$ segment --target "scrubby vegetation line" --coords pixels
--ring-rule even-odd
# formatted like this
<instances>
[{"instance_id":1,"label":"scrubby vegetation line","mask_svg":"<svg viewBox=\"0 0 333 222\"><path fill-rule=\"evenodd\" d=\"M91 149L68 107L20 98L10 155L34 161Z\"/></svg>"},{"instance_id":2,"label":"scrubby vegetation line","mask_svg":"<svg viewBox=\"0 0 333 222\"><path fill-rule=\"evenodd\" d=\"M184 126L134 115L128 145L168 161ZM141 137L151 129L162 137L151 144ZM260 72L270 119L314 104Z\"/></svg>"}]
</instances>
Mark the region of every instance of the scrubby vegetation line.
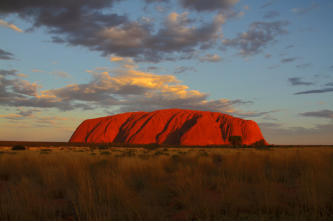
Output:
<instances>
[{"instance_id":1,"label":"scrubby vegetation line","mask_svg":"<svg viewBox=\"0 0 333 222\"><path fill-rule=\"evenodd\" d=\"M299 148L262 150L250 148L246 149L186 148L158 148L154 149L136 148L121 149L116 147L101 149L92 149L88 147L66 148L60 147L56 149L43 148L32 150L20 150L3 149L0 153L0 220L333 220L333 149L319 147L306 149Z\"/></svg>"}]
</instances>

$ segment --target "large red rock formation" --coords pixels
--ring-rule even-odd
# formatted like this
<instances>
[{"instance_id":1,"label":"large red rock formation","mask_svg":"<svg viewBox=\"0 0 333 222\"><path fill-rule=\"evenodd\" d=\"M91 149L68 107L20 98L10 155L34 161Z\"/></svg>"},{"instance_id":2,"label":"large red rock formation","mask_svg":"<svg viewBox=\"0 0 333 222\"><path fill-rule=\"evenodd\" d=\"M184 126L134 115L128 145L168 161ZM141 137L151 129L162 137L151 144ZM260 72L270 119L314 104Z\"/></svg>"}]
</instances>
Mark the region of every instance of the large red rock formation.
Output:
<instances>
[{"instance_id":1,"label":"large red rock formation","mask_svg":"<svg viewBox=\"0 0 333 222\"><path fill-rule=\"evenodd\" d=\"M265 141L257 124L253 121L233 117L229 115L216 112L199 111L176 109L167 109L150 112L133 112L104 117L93 119L89 119L82 122L71 137L70 142L97 143L149 144L153 143L175 145L197 145L201 146L210 145L219 145L230 144L229 139L230 136L241 136L243 144L250 145L262 140Z\"/></svg>"}]
</instances>

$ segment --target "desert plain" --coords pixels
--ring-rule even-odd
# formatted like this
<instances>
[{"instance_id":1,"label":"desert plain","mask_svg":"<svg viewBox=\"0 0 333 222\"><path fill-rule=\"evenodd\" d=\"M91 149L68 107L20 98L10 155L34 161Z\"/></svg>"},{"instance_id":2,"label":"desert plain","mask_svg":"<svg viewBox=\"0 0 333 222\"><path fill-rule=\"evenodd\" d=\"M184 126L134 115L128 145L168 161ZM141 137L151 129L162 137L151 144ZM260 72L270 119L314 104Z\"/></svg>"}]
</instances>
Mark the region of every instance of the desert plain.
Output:
<instances>
[{"instance_id":1,"label":"desert plain","mask_svg":"<svg viewBox=\"0 0 333 222\"><path fill-rule=\"evenodd\" d=\"M13 150L10 144L0 146L0 220L333 220L333 146L298 146L242 147L166 147L160 146L126 147L107 145L90 145L70 146L65 144L39 143L26 144L24 150Z\"/></svg>"}]
</instances>

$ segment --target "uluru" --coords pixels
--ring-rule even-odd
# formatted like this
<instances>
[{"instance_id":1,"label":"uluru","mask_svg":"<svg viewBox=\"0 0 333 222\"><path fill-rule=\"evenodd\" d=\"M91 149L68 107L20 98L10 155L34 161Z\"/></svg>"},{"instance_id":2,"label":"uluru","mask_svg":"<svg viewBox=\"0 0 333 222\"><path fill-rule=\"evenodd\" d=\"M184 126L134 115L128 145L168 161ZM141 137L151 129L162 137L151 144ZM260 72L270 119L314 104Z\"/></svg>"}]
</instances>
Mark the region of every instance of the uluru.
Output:
<instances>
[{"instance_id":1,"label":"uluru","mask_svg":"<svg viewBox=\"0 0 333 222\"><path fill-rule=\"evenodd\" d=\"M247 145L251 145L257 142L263 142L267 144L263 136L257 123L251 120L246 120L234 117L230 115L217 112L201 111L177 109L167 109L150 112L131 112L92 119L85 120L80 124L71 137L69 142L88 143L111 143L134 144L155 144L175 145L194 146L217 145L226 145L230 144L229 138L233 136L241 137L242 144Z\"/></svg>"}]
</instances>

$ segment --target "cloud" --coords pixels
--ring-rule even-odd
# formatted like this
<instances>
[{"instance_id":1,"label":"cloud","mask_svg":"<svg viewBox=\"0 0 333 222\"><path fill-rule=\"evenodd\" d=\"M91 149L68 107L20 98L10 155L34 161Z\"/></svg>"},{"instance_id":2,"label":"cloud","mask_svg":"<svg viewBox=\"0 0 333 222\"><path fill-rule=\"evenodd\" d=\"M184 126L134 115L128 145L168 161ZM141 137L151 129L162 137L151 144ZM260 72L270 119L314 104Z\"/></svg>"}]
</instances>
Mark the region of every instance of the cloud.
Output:
<instances>
[{"instance_id":1,"label":"cloud","mask_svg":"<svg viewBox=\"0 0 333 222\"><path fill-rule=\"evenodd\" d=\"M35 72L46 72L43 70L37 69L33 69L30 71Z\"/></svg>"},{"instance_id":2,"label":"cloud","mask_svg":"<svg viewBox=\"0 0 333 222\"><path fill-rule=\"evenodd\" d=\"M295 66L300 69L305 69L311 66L311 63L305 63L303 64L299 64Z\"/></svg>"},{"instance_id":3,"label":"cloud","mask_svg":"<svg viewBox=\"0 0 333 222\"><path fill-rule=\"evenodd\" d=\"M180 0L181 5L185 8L197 10L195 11L206 11L223 10L228 9L235 5L239 0L211 0L207 1L197 0Z\"/></svg>"},{"instance_id":4,"label":"cloud","mask_svg":"<svg viewBox=\"0 0 333 222\"><path fill-rule=\"evenodd\" d=\"M24 109L18 108L16 113L12 113L3 115L0 115L0 118L3 118L11 120L20 120L24 119L28 117L32 117L35 112L40 112L40 110L36 109Z\"/></svg>"},{"instance_id":5,"label":"cloud","mask_svg":"<svg viewBox=\"0 0 333 222\"><path fill-rule=\"evenodd\" d=\"M197 71L194 67L182 66L178 66L180 67L176 67L174 71L175 74L179 74L191 71L193 72L197 72Z\"/></svg>"},{"instance_id":6,"label":"cloud","mask_svg":"<svg viewBox=\"0 0 333 222\"><path fill-rule=\"evenodd\" d=\"M260 8L265 8L270 6L278 0L270 0L268 1L261 6Z\"/></svg>"},{"instance_id":7,"label":"cloud","mask_svg":"<svg viewBox=\"0 0 333 222\"><path fill-rule=\"evenodd\" d=\"M280 13L277 11L271 10L273 11L269 11L264 14L263 18L266 19L270 19L275 18L280 16Z\"/></svg>"},{"instance_id":8,"label":"cloud","mask_svg":"<svg viewBox=\"0 0 333 222\"><path fill-rule=\"evenodd\" d=\"M326 83L325 86L333 86L333 82L328 82L330 83Z\"/></svg>"},{"instance_id":9,"label":"cloud","mask_svg":"<svg viewBox=\"0 0 333 222\"><path fill-rule=\"evenodd\" d=\"M69 78L70 76L70 74L66 72L62 71L54 71L52 72L51 73L51 74L62 78Z\"/></svg>"},{"instance_id":10,"label":"cloud","mask_svg":"<svg viewBox=\"0 0 333 222\"><path fill-rule=\"evenodd\" d=\"M23 30L19 28L15 25L7 22L1 19L0 20L0 26L6 27L18 32L23 32Z\"/></svg>"},{"instance_id":11,"label":"cloud","mask_svg":"<svg viewBox=\"0 0 333 222\"><path fill-rule=\"evenodd\" d=\"M189 86L182 84L181 81L172 75L160 75L148 72L143 72L131 67L120 66L114 69L102 68L88 71L91 75L93 79L86 83L67 85L63 87L45 90L41 90L41 86L35 83L31 83L18 77L14 79L0 78L0 104L15 107L55 108L64 111L78 109L89 110L99 108L111 109L110 111L117 112L174 108L217 111L236 115L259 116L266 113L254 112L245 112L239 109L239 106L248 104L253 102L238 99L230 100L224 98L211 100L208 94L197 90L190 89Z\"/></svg>"},{"instance_id":12,"label":"cloud","mask_svg":"<svg viewBox=\"0 0 333 222\"><path fill-rule=\"evenodd\" d=\"M68 73L63 71L52 71L50 72L38 69L33 69L30 71L38 73L47 73L58 77L65 78L69 78L72 76Z\"/></svg>"},{"instance_id":13,"label":"cloud","mask_svg":"<svg viewBox=\"0 0 333 222\"><path fill-rule=\"evenodd\" d=\"M59 127L59 122L62 121L68 121L68 119L67 117L51 116L42 116L38 117L35 117L34 120L34 124L39 127L47 127L51 125L51 126L55 127Z\"/></svg>"},{"instance_id":14,"label":"cloud","mask_svg":"<svg viewBox=\"0 0 333 222\"><path fill-rule=\"evenodd\" d=\"M111 56L110 59L111 62L117 62L122 61L125 59L123 57L115 56Z\"/></svg>"},{"instance_id":15,"label":"cloud","mask_svg":"<svg viewBox=\"0 0 333 222\"><path fill-rule=\"evenodd\" d=\"M15 124L18 124L18 122L22 124L23 122L23 126L28 128L33 127L49 127L62 128L62 126L59 126L59 122L66 121L70 119L66 117L54 116L49 116L35 115L35 113L38 113L42 111L38 109L24 109L18 108L15 113L11 113L3 115L0 115L0 118L6 119L11 121L15 121ZM30 123L27 126L26 123ZM28 122L25 121L30 121Z\"/></svg>"},{"instance_id":16,"label":"cloud","mask_svg":"<svg viewBox=\"0 0 333 222\"><path fill-rule=\"evenodd\" d=\"M272 122L261 122L263 123L258 123L260 127L265 138L268 142L276 144L293 144L297 145L308 144L318 145L323 144L327 144L331 145L333 142L333 140L331 135L333 131L333 123L323 124L318 124L313 126L309 128L301 127L286 127L280 124Z\"/></svg>"},{"instance_id":17,"label":"cloud","mask_svg":"<svg viewBox=\"0 0 333 222\"><path fill-rule=\"evenodd\" d=\"M8 70L0 69L0 76L16 76L18 71L16 69Z\"/></svg>"},{"instance_id":18,"label":"cloud","mask_svg":"<svg viewBox=\"0 0 333 222\"><path fill-rule=\"evenodd\" d=\"M138 61L143 61L158 62L162 60L175 60L192 58L196 50L204 50L216 45L218 40L222 38L222 27L227 16L219 13L210 21L204 22L197 19L188 19L188 13L179 14L175 12L170 13L165 19L160 26L144 22L139 19L136 21L132 21L125 15L120 15L116 14L116 10L112 10L113 4L120 0L87 0L83 1L69 0L63 0L55 2L50 0L40 1L30 1L12 0L12 1L0 1L0 15L5 16L12 14L18 15L25 20L32 23L31 30L41 27L45 27L50 35L53 42L75 46L82 46L94 51L100 52L103 56L110 55L121 57L131 57ZM210 3L204 2L207 7L217 6L221 8L230 7L234 4L235 0L230 0L220 1L215 0ZM200 8L203 1L182 1L184 6L189 7Z\"/></svg>"},{"instance_id":19,"label":"cloud","mask_svg":"<svg viewBox=\"0 0 333 222\"><path fill-rule=\"evenodd\" d=\"M295 45L293 44L291 44L287 46L286 45L285 49L289 49L295 47Z\"/></svg>"},{"instance_id":20,"label":"cloud","mask_svg":"<svg viewBox=\"0 0 333 222\"><path fill-rule=\"evenodd\" d=\"M310 94L317 94L322 93L333 92L333 88L322 88L324 89L319 89L313 90L303 91L294 93L294 95Z\"/></svg>"},{"instance_id":21,"label":"cloud","mask_svg":"<svg viewBox=\"0 0 333 222\"><path fill-rule=\"evenodd\" d=\"M281 59L281 63L289 63L294 61L298 58L294 57L290 57L292 58L287 58Z\"/></svg>"},{"instance_id":22,"label":"cloud","mask_svg":"<svg viewBox=\"0 0 333 222\"><path fill-rule=\"evenodd\" d=\"M159 68L161 67L154 66L150 66L145 69L149 72L155 72L161 69Z\"/></svg>"},{"instance_id":23,"label":"cloud","mask_svg":"<svg viewBox=\"0 0 333 222\"><path fill-rule=\"evenodd\" d=\"M13 54L7 51L0 49L0 60L13 60L14 58L13 59Z\"/></svg>"},{"instance_id":24,"label":"cloud","mask_svg":"<svg viewBox=\"0 0 333 222\"><path fill-rule=\"evenodd\" d=\"M268 53L269 54L265 54L265 58L271 58L272 56L272 55Z\"/></svg>"},{"instance_id":25,"label":"cloud","mask_svg":"<svg viewBox=\"0 0 333 222\"><path fill-rule=\"evenodd\" d=\"M16 93L29 96L36 96L37 94L37 90L42 86L36 83L30 83L29 81L20 79L16 79L14 80L8 80L11 81L12 90Z\"/></svg>"},{"instance_id":26,"label":"cloud","mask_svg":"<svg viewBox=\"0 0 333 222\"><path fill-rule=\"evenodd\" d=\"M251 118L264 116L264 118L268 118L269 116L269 114L277 112L279 110L271 110L273 111L257 112L236 112L236 115L243 118Z\"/></svg>"},{"instance_id":27,"label":"cloud","mask_svg":"<svg viewBox=\"0 0 333 222\"><path fill-rule=\"evenodd\" d=\"M222 39L222 30L221 26L225 23L225 17L221 14L216 15L211 23L204 23L197 27L193 25L193 21L188 19L188 13L179 14L175 12L171 12L166 18L164 22L164 26L155 34L150 36L146 42L145 49L146 59L157 62L163 58L163 57L168 60L177 60L177 57L172 56L168 56L165 54L183 54L182 58L188 59L193 57L196 49L207 49L212 47L217 41Z\"/></svg>"},{"instance_id":28,"label":"cloud","mask_svg":"<svg viewBox=\"0 0 333 222\"><path fill-rule=\"evenodd\" d=\"M260 52L271 43L275 41L277 36L288 33L285 28L289 23L286 21L276 21L274 22L253 22L249 27L248 31L238 34L238 36L232 39L224 39L223 42L224 46L229 47L240 48L240 55L244 56L248 56L256 54Z\"/></svg>"},{"instance_id":29,"label":"cloud","mask_svg":"<svg viewBox=\"0 0 333 222\"><path fill-rule=\"evenodd\" d=\"M199 60L202 62L218 62L222 60L220 56L216 54L206 54L206 55L199 57Z\"/></svg>"},{"instance_id":30,"label":"cloud","mask_svg":"<svg viewBox=\"0 0 333 222\"><path fill-rule=\"evenodd\" d=\"M307 117L311 117L324 118L333 119L333 111L331 110L322 110L318 111L308 112L300 113L300 115Z\"/></svg>"},{"instance_id":31,"label":"cloud","mask_svg":"<svg viewBox=\"0 0 333 222\"><path fill-rule=\"evenodd\" d=\"M313 84L312 82L308 82L302 81L303 80L299 77L291 77L293 78L289 78L288 80L293 86L300 85L304 85L308 86L309 85L313 85Z\"/></svg>"},{"instance_id":32,"label":"cloud","mask_svg":"<svg viewBox=\"0 0 333 222\"><path fill-rule=\"evenodd\" d=\"M0 104L2 105L15 106L19 106L23 105L24 107L24 102L28 100L28 99L35 98L37 95L38 90L43 86L36 84L38 83L30 83L29 81L20 79L20 75L17 74L17 70L0 70ZM7 78L10 77L10 79Z\"/></svg>"},{"instance_id":33,"label":"cloud","mask_svg":"<svg viewBox=\"0 0 333 222\"><path fill-rule=\"evenodd\" d=\"M165 2L169 2L169 0L145 0L146 3L152 3L159 2L160 3Z\"/></svg>"},{"instance_id":34,"label":"cloud","mask_svg":"<svg viewBox=\"0 0 333 222\"><path fill-rule=\"evenodd\" d=\"M297 14L302 15L307 13L315 9L315 8L319 7L319 4L317 3L312 3L312 5L308 7L300 8L295 8L291 9L291 11Z\"/></svg>"}]
</instances>

